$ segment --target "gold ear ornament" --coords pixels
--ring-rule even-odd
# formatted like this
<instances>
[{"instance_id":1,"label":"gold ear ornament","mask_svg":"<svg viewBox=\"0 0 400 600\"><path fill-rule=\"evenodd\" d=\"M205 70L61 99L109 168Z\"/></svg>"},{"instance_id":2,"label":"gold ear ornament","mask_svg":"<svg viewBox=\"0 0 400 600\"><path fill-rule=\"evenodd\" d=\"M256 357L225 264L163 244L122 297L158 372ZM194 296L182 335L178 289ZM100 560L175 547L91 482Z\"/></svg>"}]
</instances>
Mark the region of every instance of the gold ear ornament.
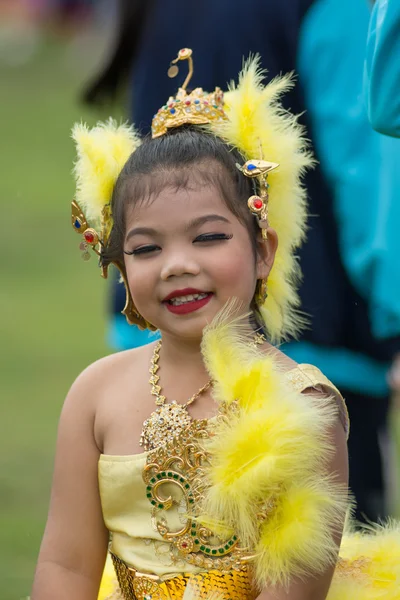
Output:
<instances>
[{"instance_id":1,"label":"gold ear ornament","mask_svg":"<svg viewBox=\"0 0 400 600\"><path fill-rule=\"evenodd\" d=\"M259 307L264 305L266 301L268 296L267 279L258 279L257 282L256 289L254 297L256 304Z\"/></svg>"}]
</instances>

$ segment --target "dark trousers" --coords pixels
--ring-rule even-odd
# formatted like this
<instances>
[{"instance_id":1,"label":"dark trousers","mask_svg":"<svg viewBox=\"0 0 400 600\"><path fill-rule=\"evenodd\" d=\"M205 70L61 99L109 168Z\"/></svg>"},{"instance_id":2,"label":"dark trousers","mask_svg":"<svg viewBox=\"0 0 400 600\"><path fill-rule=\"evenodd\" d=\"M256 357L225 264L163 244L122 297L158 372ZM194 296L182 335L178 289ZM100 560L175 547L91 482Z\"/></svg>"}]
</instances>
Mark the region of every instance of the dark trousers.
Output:
<instances>
[{"instance_id":1,"label":"dark trousers","mask_svg":"<svg viewBox=\"0 0 400 600\"><path fill-rule=\"evenodd\" d=\"M356 393L345 390L341 390L346 401L350 418L350 434L348 443L350 476L350 489L355 498L357 505L355 517L360 522L376 522L387 516L383 464L383 459L379 445L379 435L387 430L387 425L389 405L389 397L374 397Z\"/></svg>"}]
</instances>

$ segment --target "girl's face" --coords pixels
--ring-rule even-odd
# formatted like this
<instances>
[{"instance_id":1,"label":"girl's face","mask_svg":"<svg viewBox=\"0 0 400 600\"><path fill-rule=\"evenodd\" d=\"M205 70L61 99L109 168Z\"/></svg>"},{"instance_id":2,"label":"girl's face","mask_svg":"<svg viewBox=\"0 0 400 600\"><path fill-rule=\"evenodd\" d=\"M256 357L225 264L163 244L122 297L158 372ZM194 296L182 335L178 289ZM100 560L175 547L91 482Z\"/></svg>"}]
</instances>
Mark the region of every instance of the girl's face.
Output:
<instances>
[{"instance_id":1,"label":"girl's face","mask_svg":"<svg viewBox=\"0 0 400 600\"><path fill-rule=\"evenodd\" d=\"M187 189L164 188L160 194L149 202L140 203L128 211L126 220L125 253L125 264L129 287L134 304L140 313L163 333L189 340L201 339L203 329L231 297L239 299L244 311L248 310L253 297L257 279L267 277L272 266L277 244L276 233L270 229L267 242L258 241L257 259L247 229L229 210L216 187L194 183Z\"/></svg>"}]
</instances>

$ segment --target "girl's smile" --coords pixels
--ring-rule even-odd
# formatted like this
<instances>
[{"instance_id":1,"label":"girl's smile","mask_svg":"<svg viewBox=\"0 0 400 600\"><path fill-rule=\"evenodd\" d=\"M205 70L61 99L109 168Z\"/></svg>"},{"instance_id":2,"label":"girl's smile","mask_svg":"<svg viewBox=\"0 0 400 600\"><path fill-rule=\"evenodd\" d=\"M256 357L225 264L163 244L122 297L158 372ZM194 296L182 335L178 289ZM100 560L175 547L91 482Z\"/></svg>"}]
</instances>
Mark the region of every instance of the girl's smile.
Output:
<instances>
[{"instance_id":1,"label":"girl's smile","mask_svg":"<svg viewBox=\"0 0 400 600\"><path fill-rule=\"evenodd\" d=\"M203 292L199 290L191 288L186 288L182 290L176 290L172 292L165 298L163 302L168 310L173 313L183 315L198 310L207 304L212 298L212 292Z\"/></svg>"}]
</instances>

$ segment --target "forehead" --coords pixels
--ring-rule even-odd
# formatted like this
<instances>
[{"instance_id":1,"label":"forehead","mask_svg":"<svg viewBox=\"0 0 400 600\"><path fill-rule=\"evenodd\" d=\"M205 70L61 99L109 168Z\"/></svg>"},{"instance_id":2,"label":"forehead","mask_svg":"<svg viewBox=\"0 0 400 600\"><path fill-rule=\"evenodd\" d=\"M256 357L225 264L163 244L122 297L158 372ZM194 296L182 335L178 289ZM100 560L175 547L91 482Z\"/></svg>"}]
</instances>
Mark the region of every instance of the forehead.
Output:
<instances>
[{"instance_id":1,"label":"forehead","mask_svg":"<svg viewBox=\"0 0 400 600\"><path fill-rule=\"evenodd\" d=\"M235 219L223 198L219 187L210 183L199 181L195 178L190 178L184 187L169 184L157 193L155 193L128 207L126 215L127 230L132 225L151 225L155 227L173 227L178 228L199 217L206 214L216 213L223 216L231 221Z\"/></svg>"}]
</instances>

